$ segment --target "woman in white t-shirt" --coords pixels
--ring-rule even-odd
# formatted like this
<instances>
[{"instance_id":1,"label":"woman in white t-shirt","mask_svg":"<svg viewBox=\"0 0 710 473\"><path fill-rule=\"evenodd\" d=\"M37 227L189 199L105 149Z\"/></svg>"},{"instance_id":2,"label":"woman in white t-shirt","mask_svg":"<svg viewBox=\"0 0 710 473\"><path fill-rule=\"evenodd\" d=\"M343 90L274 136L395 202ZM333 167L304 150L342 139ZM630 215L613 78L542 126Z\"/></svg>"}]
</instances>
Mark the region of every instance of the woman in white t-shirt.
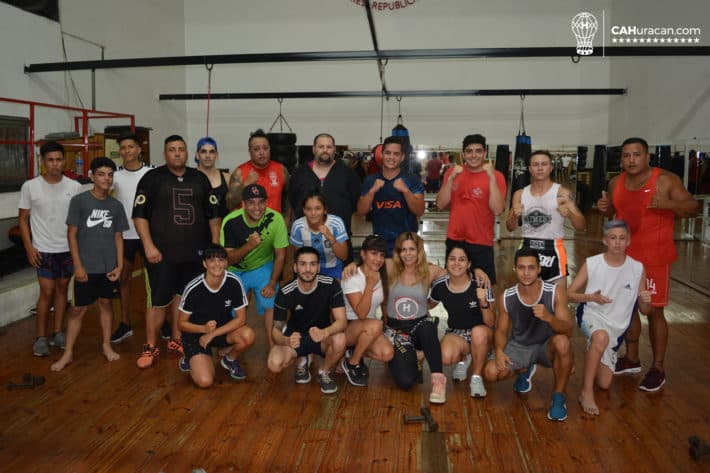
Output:
<instances>
[{"instance_id":1,"label":"woman in white t-shirt","mask_svg":"<svg viewBox=\"0 0 710 473\"><path fill-rule=\"evenodd\" d=\"M351 356L343 358L341 366L352 385L367 386L368 371L363 361L364 356L388 363L394 355L393 346L383 333L383 322L376 317L377 308L386 300L387 278L385 259L387 244L383 238L376 235L370 235L363 241L360 253L361 262L353 276L342 282L342 289L345 296L346 313L348 320L348 326L345 332L347 346L352 348Z\"/></svg>"}]
</instances>

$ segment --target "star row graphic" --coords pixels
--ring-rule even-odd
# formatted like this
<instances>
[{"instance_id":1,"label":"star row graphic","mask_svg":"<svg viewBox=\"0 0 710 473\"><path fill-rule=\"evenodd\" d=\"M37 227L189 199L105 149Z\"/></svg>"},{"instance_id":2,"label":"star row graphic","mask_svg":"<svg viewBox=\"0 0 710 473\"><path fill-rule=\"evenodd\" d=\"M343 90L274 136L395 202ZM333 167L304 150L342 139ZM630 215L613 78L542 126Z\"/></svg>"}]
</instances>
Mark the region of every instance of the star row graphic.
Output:
<instances>
[{"instance_id":1,"label":"star row graphic","mask_svg":"<svg viewBox=\"0 0 710 473\"><path fill-rule=\"evenodd\" d=\"M656 37L650 38L625 38L623 37L619 38L613 37L611 39L612 43L658 43L665 44L663 43L672 44L682 43L684 44L699 43L700 38L676 38L666 38L662 37L660 38Z\"/></svg>"}]
</instances>

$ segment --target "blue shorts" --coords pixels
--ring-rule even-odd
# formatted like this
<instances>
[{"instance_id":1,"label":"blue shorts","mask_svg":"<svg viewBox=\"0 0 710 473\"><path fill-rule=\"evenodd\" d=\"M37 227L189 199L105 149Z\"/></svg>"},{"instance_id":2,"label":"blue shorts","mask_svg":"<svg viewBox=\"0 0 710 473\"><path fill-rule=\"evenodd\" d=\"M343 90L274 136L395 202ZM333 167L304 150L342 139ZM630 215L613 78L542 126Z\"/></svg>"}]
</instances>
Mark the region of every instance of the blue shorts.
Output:
<instances>
[{"instance_id":1,"label":"blue shorts","mask_svg":"<svg viewBox=\"0 0 710 473\"><path fill-rule=\"evenodd\" d=\"M251 289L256 303L257 313L262 316L267 309L273 309L275 300L275 296L268 298L261 296L261 289L267 285L271 277L273 269L273 260L254 270L248 271L236 271L234 272L239 278L246 293ZM278 282L275 287L275 295L279 288Z\"/></svg>"},{"instance_id":2,"label":"blue shorts","mask_svg":"<svg viewBox=\"0 0 710 473\"><path fill-rule=\"evenodd\" d=\"M70 252L52 253L40 252L40 263L36 271L39 278L52 279L70 279L74 272L73 262Z\"/></svg>"}]
</instances>

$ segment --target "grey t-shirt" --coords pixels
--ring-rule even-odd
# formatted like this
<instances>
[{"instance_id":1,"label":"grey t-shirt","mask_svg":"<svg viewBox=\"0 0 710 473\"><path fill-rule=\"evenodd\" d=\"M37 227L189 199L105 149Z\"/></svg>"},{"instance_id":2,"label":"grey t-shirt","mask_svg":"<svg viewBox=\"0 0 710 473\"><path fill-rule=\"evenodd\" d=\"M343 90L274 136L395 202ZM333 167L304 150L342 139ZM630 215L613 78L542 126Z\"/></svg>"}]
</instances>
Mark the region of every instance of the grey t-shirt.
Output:
<instances>
[{"instance_id":1,"label":"grey t-shirt","mask_svg":"<svg viewBox=\"0 0 710 473\"><path fill-rule=\"evenodd\" d=\"M81 263L88 274L105 274L117 267L118 261L117 249L115 243L115 234L128 230L128 223L122 204L116 199L110 196L102 200L95 198L91 191L86 191L73 197L70 204L65 224L78 227L77 238Z\"/></svg>"}]
</instances>

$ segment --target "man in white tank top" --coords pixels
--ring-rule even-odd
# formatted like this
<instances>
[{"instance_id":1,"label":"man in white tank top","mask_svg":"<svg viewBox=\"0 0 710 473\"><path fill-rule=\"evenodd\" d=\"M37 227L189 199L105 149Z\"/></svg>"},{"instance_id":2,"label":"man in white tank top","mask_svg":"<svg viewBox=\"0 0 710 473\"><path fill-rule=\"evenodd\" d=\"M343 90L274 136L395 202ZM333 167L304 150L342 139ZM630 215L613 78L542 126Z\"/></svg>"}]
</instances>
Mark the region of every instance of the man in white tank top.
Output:
<instances>
[{"instance_id":1,"label":"man in white tank top","mask_svg":"<svg viewBox=\"0 0 710 473\"><path fill-rule=\"evenodd\" d=\"M512 198L512 207L508 213L506 224L507 230L512 231L521 226L522 246L536 250L539 254L542 269L541 277L544 282L555 282L562 287L566 287L567 259L563 241L564 235L564 222L567 218L576 230L584 230L586 225L585 218L576 205L572 191L551 180L551 173L553 169L551 154L543 149L532 153L529 168L532 182L527 186L515 192Z\"/></svg>"},{"instance_id":2,"label":"man in white tank top","mask_svg":"<svg viewBox=\"0 0 710 473\"><path fill-rule=\"evenodd\" d=\"M611 220L605 224L603 242L606 247L606 252L588 258L581 267L569 289L568 296L570 301L580 303L577 309L578 323L588 340L587 351L585 358L583 383L579 401L584 412L591 415L599 415L599 409L594 398L594 379L602 390L608 389L613 378L617 357L617 351L630 324L637 297L640 311L647 314L651 307L651 295L646 286L646 277L643 265L624 253L630 243L630 233L627 224L622 220Z\"/></svg>"}]
</instances>

